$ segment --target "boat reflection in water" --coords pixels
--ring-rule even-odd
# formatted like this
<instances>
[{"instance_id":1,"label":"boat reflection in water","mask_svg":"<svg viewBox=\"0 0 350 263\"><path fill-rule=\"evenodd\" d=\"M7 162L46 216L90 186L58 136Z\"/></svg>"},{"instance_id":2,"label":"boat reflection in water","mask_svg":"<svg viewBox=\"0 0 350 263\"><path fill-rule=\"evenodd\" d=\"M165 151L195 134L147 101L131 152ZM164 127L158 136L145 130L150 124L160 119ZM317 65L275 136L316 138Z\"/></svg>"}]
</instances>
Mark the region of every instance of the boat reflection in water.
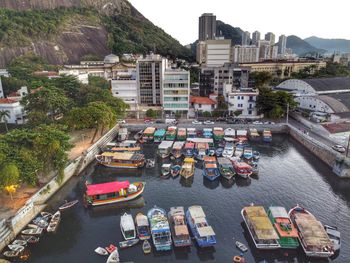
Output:
<instances>
[{"instance_id":1,"label":"boat reflection in water","mask_svg":"<svg viewBox=\"0 0 350 263\"><path fill-rule=\"evenodd\" d=\"M179 181L181 185L182 186L188 188L192 187L192 185L194 181L194 176L192 176L188 178L187 179L181 176Z\"/></svg>"}]
</instances>

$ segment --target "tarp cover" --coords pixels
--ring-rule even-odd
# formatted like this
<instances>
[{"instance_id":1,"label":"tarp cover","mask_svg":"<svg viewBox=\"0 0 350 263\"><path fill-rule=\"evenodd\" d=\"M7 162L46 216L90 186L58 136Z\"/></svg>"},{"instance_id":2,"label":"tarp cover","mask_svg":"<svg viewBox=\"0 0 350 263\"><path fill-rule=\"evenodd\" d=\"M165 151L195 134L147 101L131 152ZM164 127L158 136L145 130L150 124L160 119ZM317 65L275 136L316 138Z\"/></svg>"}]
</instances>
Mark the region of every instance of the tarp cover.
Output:
<instances>
[{"instance_id":1,"label":"tarp cover","mask_svg":"<svg viewBox=\"0 0 350 263\"><path fill-rule=\"evenodd\" d=\"M211 226L206 226L204 227L198 228L198 232L200 237L213 236L215 235L215 233L212 228Z\"/></svg>"},{"instance_id":2,"label":"tarp cover","mask_svg":"<svg viewBox=\"0 0 350 263\"><path fill-rule=\"evenodd\" d=\"M88 185L87 188L87 192L86 192L88 196L98 195L111 193L120 191L121 189L125 189L129 187L130 184L129 181L125 181L121 182L112 182L100 184Z\"/></svg>"},{"instance_id":3,"label":"tarp cover","mask_svg":"<svg viewBox=\"0 0 350 263\"><path fill-rule=\"evenodd\" d=\"M188 229L186 225L177 225L174 227L175 233L175 234L179 236L180 235L187 235L189 234Z\"/></svg>"}]
</instances>

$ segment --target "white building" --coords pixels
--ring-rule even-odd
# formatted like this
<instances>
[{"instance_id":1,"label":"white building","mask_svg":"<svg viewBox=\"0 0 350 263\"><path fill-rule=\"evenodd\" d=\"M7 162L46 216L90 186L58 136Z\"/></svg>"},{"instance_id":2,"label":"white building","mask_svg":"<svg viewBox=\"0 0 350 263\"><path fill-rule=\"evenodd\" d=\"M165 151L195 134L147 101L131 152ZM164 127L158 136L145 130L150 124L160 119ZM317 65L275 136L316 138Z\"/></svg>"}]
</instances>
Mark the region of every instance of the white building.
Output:
<instances>
[{"instance_id":1,"label":"white building","mask_svg":"<svg viewBox=\"0 0 350 263\"><path fill-rule=\"evenodd\" d=\"M255 31L254 33L253 31L252 38L252 45L258 46L258 43L260 40L261 35L259 31Z\"/></svg>"},{"instance_id":2,"label":"white building","mask_svg":"<svg viewBox=\"0 0 350 263\"><path fill-rule=\"evenodd\" d=\"M231 56L231 40L219 39L214 40L200 41L197 46L197 62L202 65L206 67L218 67L230 62L231 62L232 57Z\"/></svg>"},{"instance_id":3,"label":"white building","mask_svg":"<svg viewBox=\"0 0 350 263\"><path fill-rule=\"evenodd\" d=\"M237 45L232 48L233 50L233 63L241 63L258 62L259 60L259 47L258 47L254 45L248 46L243 46Z\"/></svg>"},{"instance_id":4,"label":"white building","mask_svg":"<svg viewBox=\"0 0 350 263\"><path fill-rule=\"evenodd\" d=\"M269 32L265 34L265 39L267 42L268 40L271 46L275 45L275 34L271 33L273 32Z\"/></svg>"},{"instance_id":5,"label":"white building","mask_svg":"<svg viewBox=\"0 0 350 263\"><path fill-rule=\"evenodd\" d=\"M261 40L258 42L259 52L259 59L263 61L264 60L266 60L277 59L278 55L278 46L272 45L270 44L271 42L267 40Z\"/></svg>"},{"instance_id":6,"label":"white building","mask_svg":"<svg viewBox=\"0 0 350 263\"><path fill-rule=\"evenodd\" d=\"M207 97L190 96L191 111L192 110L192 116L196 116L193 113L200 112L211 112L215 110L217 105L217 102Z\"/></svg>"},{"instance_id":7,"label":"white building","mask_svg":"<svg viewBox=\"0 0 350 263\"><path fill-rule=\"evenodd\" d=\"M0 101L0 111L8 111L10 116L6 121L11 124L23 124L25 121L25 115L23 106L21 105L19 101L16 101L11 99L5 98L1 98Z\"/></svg>"},{"instance_id":8,"label":"white building","mask_svg":"<svg viewBox=\"0 0 350 263\"><path fill-rule=\"evenodd\" d=\"M286 53L287 37L285 35L281 35L279 38L278 47L278 54L280 54L284 55Z\"/></svg>"},{"instance_id":9,"label":"white building","mask_svg":"<svg viewBox=\"0 0 350 263\"><path fill-rule=\"evenodd\" d=\"M111 54L106 56L105 55L104 62L103 60L104 64L115 64L119 63L119 57L117 55Z\"/></svg>"},{"instance_id":10,"label":"white building","mask_svg":"<svg viewBox=\"0 0 350 263\"><path fill-rule=\"evenodd\" d=\"M129 69L131 70L126 70L123 72L118 72L117 77L116 79L112 79L111 82L111 91L113 96L121 99L126 103L129 105L131 110L136 110L138 107L138 92L137 88L136 71L135 69Z\"/></svg>"},{"instance_id":11,"label":"white building","mask_svg":"<svg viewBox=\"0 0 350 263\"><path fill-rule=\"evenodd\" d=\"M64 70L59 70L59 75L70 75L76 77L79 82L83 84L89 84L89 75L88 73L84 73L77 69L62 69Z\"/></svg>"},{"instance_id":12,"label":"white building","mask_svg":"<svg viewBox=\"0 0 350 263\"><path fill-rule=\"evenodd\" d=\"M244 32L242 32L242 43L241 41L242 46L250 45L250 32L246 31Z\"/></svg>"}]
</instances>

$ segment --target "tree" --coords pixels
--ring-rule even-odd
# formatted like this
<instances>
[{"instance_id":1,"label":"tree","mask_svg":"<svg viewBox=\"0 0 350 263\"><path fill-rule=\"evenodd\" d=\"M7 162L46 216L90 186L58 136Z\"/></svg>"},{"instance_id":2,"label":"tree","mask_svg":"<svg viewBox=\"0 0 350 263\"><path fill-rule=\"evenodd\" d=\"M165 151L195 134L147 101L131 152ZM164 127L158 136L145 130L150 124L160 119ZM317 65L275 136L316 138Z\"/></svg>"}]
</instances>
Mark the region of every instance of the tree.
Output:
<instances>
[{"instance_id":1,"label":"tree","mask_svg":"<svg viewBox=\"0 0 350 263\"><path fill-rule=\"evenodd\" d=\"M237 110L233 112L234 116L237 117L242 114L242 111L241 110Z\"/></svg>"},{"instance_id":2,"label":"tree","mask_svg":"<svg viewBox=\"0 0 350 263\"><path fill-rule=\"evenodd\" d=\"M12 194L15 193L17 188L20 181L20 173L18 168L15 164L9 163L11 164L4 164L0 172L0 186L2 186L10 195L12 200Z\"/></svg>"},{"instance_id":3,"label":"tree","mask_svg":"<svg viewBox=\"0 0 350 263\"><path fill-rule=\"evenodd\" d=\"M157 114L156 111L155 111L152 109L148 109L146 112L146 117L151 118L156 118Z\"/></svg>"},{"instance_id":4,"label":"tree","mask_svg":"<svg viewBox=\"0 0 350 263\"><path fill-rule=\"evenodd\" d=\"M271 73L264 71L260 72L252 72L250 75L250 77L254 82L256 88L259 88L270 84L270 83L273 79L273 75L272 77Z\"/></svg>"},{"instance_id":5,"label":"tree","mask_svg":"<svg viewBox=\"0 0 350 263\"><path fill-rule=\"evenodd\" d=\"M27 82L13 77L6 77L2 76L1 79L4 94L8 95L9 94L13 92L15 92L21 88L22 86L26 86L27 84Z\"/></svg>"},{"instance_id":6,"label":"tree","mask_svg":"<svg viewBox=\"0 0 350 263\"><path fill-rule=\"evenodd\" d=\"M206 111L204 112L203 113L203 117L211 117L212 116L210 112Z\"/></svg>"},{"instance_id":7,"label":"tree","mask_svg":"<svg viewBox=\"0 0 350 263\"><path fill-rule=\"evenodd\" d=\"M11 118L10 117L10 112L7 110L1 110L0 113L0 122L4 122L5 127L6 131L7 132L8 132L7 119Z\"/></svg>"},{"instance_id":8,"label":"tree","mask_svg":"<svg viewBox=\"0 0 350 263\"><path fill-rule=\"evenodd\" d=\"M109 89L110 87L110 83L108 81L101 77L97 76L90 76L88 77L89 85L96 87L98 87L102 89Z\"/></svg>"}]
</instances>

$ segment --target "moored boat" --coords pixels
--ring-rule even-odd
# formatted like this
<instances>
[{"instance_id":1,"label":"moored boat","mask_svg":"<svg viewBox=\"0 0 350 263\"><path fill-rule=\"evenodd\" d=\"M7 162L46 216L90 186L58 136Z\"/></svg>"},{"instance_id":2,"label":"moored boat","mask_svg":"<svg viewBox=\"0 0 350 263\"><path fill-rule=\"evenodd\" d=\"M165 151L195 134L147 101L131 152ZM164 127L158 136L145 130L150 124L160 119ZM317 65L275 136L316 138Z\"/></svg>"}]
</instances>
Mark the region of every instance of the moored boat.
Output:
<instances>
[{"instance_id":1,"label":"moored boat","mask_svg":"<svg viewBox=\"0 0 350 263\"><path fill-rule=\"evenodd\" d=\"M27 246L27 241L23 240L21 240L17 239L13 241L12 244L13 245L14 245L25 246L23 247Z\"/></svg>"},{"instance_id":2,"label":"moored boat","mask_svg":"<svg viewBox=\"0 0 350 263\"><path fill-rule=\"evenodd\" d=\"M122 248L126 248L131 247L135 245L139 242L139 239L135 238L133 239L132 239L124 241L119 242L119 247Z\"/></svg>"},{"instance_id":3,"label":"moored boat","mask_svg":"<svg viewBox=\"0 0 350 263\"><path fill-rule=\"evenodd\" d=\"M191 244L191 240L187 226L186 221L185 212L183 207L171 207L168 216L171 231L174 244L175 247L179 247L190 246Z\"/></svg>"},{"instance_id":4,"label":"moored boat","mask_svg":"<svg viewBox=\"0 0 350 263\"><path fill-rule=\"evenodd\" d=\"M272 134L270 130L266 129L263 131L263 141L266 142L271 142L272 140Z\"/></svg>"},{"instance_id":5,"label":"moored boat","mask_svg":"<svg viewBox=\"0 0 350 263\"><path fill-rule=\"evenodd\" d=\"M186 179L193 176L194 175L195 167L195 160L192 158L185 158L182 166L180 171L180 175Z\"/></svg>"},{"instance_id":6,"label":"moored boat","mask_svg":"<svg viewBox=\"0 0 350 263\"><path fill-rule=\"evenodd\" d=\"M208 139L213 138L213 129L211 128L204 128L203 131L203 137Z\"/></svg>"},{"instance_id":7,"label":"moored boat","mask_svg":"<svg viewBox=\"0 0 350 263\"><path fill-rule=\"evenodd\" d=\"M256 162L257 161L260 159L260 153L257 151L253 151L253 158Z\"/></svg>"},{"instance_id":8,"label":"moored boat","mask_svg":"<svg viewBox=\"0 0 350 263\"><path fill-rule=\"evenodd\" d=\"M208 156L204 156L203 160L204 162L204 166L203 173L204 177L210 180L211 181L213 181L219 177L220 177L220 173L216 162L216 157Z\"/></svg>"},{"instance_id":9,"label":"moored boat","mask_svg":"<svg viewBox=\"0 0 350 263\"><path fill-rule=\"evenodd\" d=\"M118 249L115 249L109 256L106 262L107 263L118 263L120 262Z\"/></svg>"},{"instance_id":10,"label":"moored boat","mask_svg":"<svg viewBox=\"0 0 350 263\"><path fill-rule=\"evenodd\" d=\"M152 251L150 243L148 240L144 240L142 247L144 253L147 254L151 253L151 249Z\"/></svg>"},{"instance_id":11,"label":"moored boat","mask_svg":"<svg viewBox=\"0 0 350 263\"><path fill-rule=\"evenodd\" d=\"M247 134L248 134L247 130L237 130L236 132L236 136L237 140L244 144L247 143L248 139L247 138Z\"/></svg>"},{"instance_id":12,"label":"moored boat","mask_svg":"<svg viewBox=\"0 0 350 263\"><path fill-rule=\"evenodd\" d=\"M19 236L22 237L20 238L24 240L29 244L34 244L39 242L40 240L41 239L37 236L23 235Z\"/></svg>"},{"instance_id":13,"label":"moored boat","mask_svg":"<svg viewBox=\"0 0 350 263\"><path fill-rule=\"evenodd\" d=\"M222 141L224 137L224 132L223 128L219 127L214 127L213 130L213 137L215 141Z\"/></svg>"},{"instance_id":14,"label":"moored boat","mask_svg":"<svg viewBox=\"0 0 350 263\"><path fill-rule=\"evenodd\" d=\"M184 147L184 151L185 157L192 157L194 156L195 144L196 143L190 142L186 142Z\"/></svg>"},{"instance_id":15,"label":"moored boat","mask_svg":"<svg viewBox=\"0 0 350 263\"><path fill-rule=\"evenodd\" d=\"M233 161L233 166L236 173L238 175L241 177L246 179L250 177L251 174L252 176L252 167L246 163L241 161Z\"/></svg>"},{"instance_id":16,"label":"moored boat","mask_svg":"<svg viewBox=\"0 0 350 263\"><path fill-rule=\"evenodd\" d=\"M195 138L197 135L196 128L187 128L187 138Z\"/></svg>"},{"instance_id":17,"label":"moored boat","mask_svg":"<svg viewBox=\"0 0 350 263\"><path fill-rule=\"evenodd\" d=\"M171 171L170 173L173 178L179 175L180 174L181 166L177 164L176 165L172 165L171 167Z\"/></svg>"},{"instance_id":18,"label":"moored boat","mask_svg":"<svg viewBox=\"0 0 350 263\"><path fill-rule=\"evenodd\" d=\"M297 230L291 221L285 208L283 207L271 206L268 210L268 215L279 237L278 241L281 247L281 248L294 249L298 248L299 247L298 236L298 232Z\"/></svg>"},{"instance_id":19,"label":"moored boat","mask_svg":"<svg viewBox=\"0 0 350 263\"><path fill-rule=\"evenodd\" d=\"M79 201L77 200L72 200L74 201L67 202L67 201L62 205L59 207L59 210L62 211L70 208L76 205Z\"/></svg>"},{"instance_id":20,"label":"moored boat","mask_svg":"<svg viewBox=\"0 0 350 263\"><path fill-rule=\"evenodd\" d=\"M173 147L171 151L172 156L177 159L181 157L183 154L183 148L185 144L185 142L183 141L176 141L173 145Z\"/></svg>"},{"instance_id":21,"label":"moored boat","mask_svg":"<svg viewBox=\"0 0 350 263\"><path fill-rule=\"evenodd\" d=\"M226 141L223 153L222 154L223 157L232 157L234 153L234 147L233 140L231 141Z\"/></svg>"},{"instance_id":22,"label":"moored boat","mask_svg":"<svg viewBox=\"0 0 350 263\"><path fill-rule=\"evenodd\" d=\"M120 222L120 226L122 234L125 240L129 240L137 238L136 237L136 231L133 219L131 215L126 213L124 213L121 217Z\"/></svg>"},{"instance_id":23,"label":"moored boat","mask_svg":"<svg viewBox=\"0 0 350 263\"><path fill-rule=\"evenodd\" d=\"M32 235L36 236L37 235L41 235L43 231L43 228L37 227L39 228L35 228L34 230L34 228L22 230L21 233L24 235Z\"/></svg>"},{"instance_id":24,"label":"moored boat","mask_svg":"<svg viewBox=\"0 0 350 263\"><path fill-rule=\"evenodd\" d=\"M118 141L122 141L127 140L128 136L128 132L127 128L120 128L118 132Z\"/></svg>"},{"instance_id":25,"label":"moored boat","mask_svg":"<svg viewBox=\"0 0 350 263\"><path fill-rule=\"evenodd\" d=\"M61 218L61 212L59 211L57 211L52 217L48 226L46 230L48 232L55 232L57 229L59 225Z\"/></svg>"},{"instance_id":26,"label":"moored boat","mask_svg":"<svg viewBox=\"0 0 350 263\"><path fill-rule=\"evenodd\" d=\"M187 137L187 135L186 128L179 128L177 134L177 140L180 141L185 141Z\"/></svg>"},{"instance_id":27,"label":"moored boat","mask_svg":"<svg viewBox=\"0 0 350 263\"><path fill-rule=\"evenodd\" d=\"M109 254L106 249L105 249L101 247L97 247L94 251L99 255L103 256L107 256Z\"/></svg>"},{"instance_id":28,"label":"moored boat","mask_svg":"<svg viewBox=\"0 0 350 263\"><path fill-rule=\"evenodd\" d=\"M128 152L105 152L99 155L96 155L96 160L102 165L113 168L122 168L135 169L143 167L145 164L145 158L143 154Z\"/></svg>"},{"instance_id":29,"label":"moored boat","mask_svg":"<svg viewBox=\"0 0 350 263\"><path fill-rule=\"evenodd\" d=\"M170 127L169 126L166 132L166 140L169 141L174 141L176 139L177 131L177 127L173 126Z\"/></svg>"},{"instance_id":30,"label":"moored boat","mask_svg":"<svg viewBox=\"0 0 350 263\"><path fill-rule=\"evenodd\" d=\"M329 238L333 244L333 248L334 252L339 251L341 247L341 235L337 228L337 227L334 226L324 225L324 228Z\"/></svg>"},{"instance_id":31,"label":"moored boat","mask_svg":"<svg viewBox=\"0 0 350 263\"><path fill-rule=\"evenodd\" d=\"M165 129L159 129L155 131L154 136L154 142L157 143L161 142L163 141L165 137L166 131Z\"/></svg>"},{"instance_id":32,"label":"moored boat","mask_svg":"<svg viewBox=\"0 0 350 263\"><path fill-rule=\"evenodd\" d=\"M143 135L142 137L145 143L146 142L150 142L154 140L154 136L156 129L155 127L148 127L143 131Z\"/></svg>"},{"instance_id":33,"label":"moored boat","mask_svg":"<svg viewBox=\"0 0 350 263\"><path fill-rule=\"evenodd\" d=\"M221 157L217 159L218 161L220 174L225 178L229 180L233 178L235 176L235 172L231 161L228 159L224 157Z\"/></svg>"},{"instance_id":34,"label":"moored boat","mask_svg":"<svg viewBox=\"0 0 350 263\"><path fill-rule=\"evenodd\" d=\"M123 202L135 199L143 193L145 185L145 182L141 182L129 183L129 181L125 181L121 182L113 182L98 184L87 185L87 189L84 198L87 205L94 206Z\"/></svg>"},{"instance_id":35,"label":"moored boat","mask_svg":"<svg viewBox=\"0 0 350 263\"><path fill-rule=\"evenodd\" d=\"M16 258L20 255L20 251L16 251L11 250L3 252L3 255L7 258Z\"/></svg>"},{"instance_id":36,"label":"moored boat","mask_svg":"<svg viewBox=\"0 0 350 263\"><path fill-rule=\"evenodd\" d=\"M155 206L155 207L149 210L147 214L147 216L150 222L151 230L152 237L153 243L157 251L164 251L171 250L172 246L171 234L168 220L167 219L165 210L161 208Z\"/></svg>"},{"instance_id":37,"label":"moored boat","mask_svg":"<svg viewBox=\"0 0 350 263\"><path fill-rule=\"evenodd\" d=\"M234 156L239 157L241 157L243 154L244 149L242 145L236 145L234 153Z\"/></svg>"},{"instance_id":38,"label":"moored boat","mask_svg":"<svg viewBox=\"0 0 350 263\"><path fill-rule=\"evenodd\" d=\"M145 240L150 238L151 237L150 230L149 222L147 216L142 214L143 213L138 213L136 216L135 221L137 234L139 239L141 240Z\"/></svg>"},{"instance_id":39,"label":"moored boat","mask_svg":"<svg viewBox=\"0 0 350 263\"><path fill-rule=\"evenodd\" d=\"M171 164L163 164L161 168L161 175L164 177L168 176L169 174L170 176L171 168Z\"/></svg>"},{"instance_id":40,"label":"moored boat","mask_svg":"<svg viewBox=\"0 0 350 263\"><path fill-rule=\"evenodd\" d=\"M253 157L253 152L252 147L251 147L245 146L247 147L244 147L243 153L243 157L247 160L251 160Z\"/></svg>"},{"instance_id":41,"label":"moored boat","mask_svg":"<svg viewBox=\"0 0 350 263\"><path fill-rule=\"evenodd\" d=\"M217 241L216 240L215 233L211 226L208 223L205 215L203 210L201 206L190 206L186 212L186 216L187 222L194 237L199 247L210 247L215 245Z\"/></svg>"},{"instance_id":42,"label":"moored boat","mask_svg":"<svg viewBox=\"0 0 350 263\"><path fill-rule=\"evenodd\" d=\"M172 141L162 141L158 147L158 155L162 158L164 159L165 158L169 157L174 142Z\"/></svg>"},{"instance_id":43,"label":"moored boat","mask_svg":"<svg viewBox=\"0 0 350 263\"><path fill-rule=\"evenodd\" d=\"M19 245L10 245L12 244L8 245L8 248L13 251L17 251L22 252L25 248L25 246Z\"/></svg>"},{"instance_id":44,"label":"moored boat","mask_svg":"<svg viewBox=\"0 0 350 263\"><path fill-rule=\"evenodd\" d=\"M252 128L250 128L249 131L249 135L248 135L250 140L253 141L258 141L260 140L260 136L257 130L258 129Z\"/></svg>"},{"instance_id":45,"label":"moored boat","mask_svg":"<svg viewBox=\"0 0 350 263\"><path fill-rule=\"evenodd\" d=\"M224 136L230 138L235 138L236 133L234 129L232 128L226 128L224 131Z\"/></svg>"},{"instance_id":46,"label":"moored boat","mask_svg":"<svg viewBox=\"0 0 350 263\"><path fill-rule=\"evenodd\" d=\"M235 244L238 249L242 252L247 252L248 250L248 248L242 243L238 241L236 241Z\"/></svg>"},{"instance_id":47,"label":"moored boat","mask_svg":"<svg viewBox=\"0 0 350 263\"><path fill-rule=\"evenodd\" d=\"M257 249L277 249L281 247L278 242L279 238L266 213L265 209L261 206L257 206L251 205L252 206L245 207L241 210L241 214L244 221L247 227L253 241Z\"/></svg>"},{"instance_id":48,"label":"moored boat","mask_svg":"<svg viewBox=\"0 0 350 263\"><path fill-rule=\"evenodd\" d=\"M209 144L205 142L197 142L196 145L196 151L195 155L198 160L203 160L204 156L206 156L209 149Z\"/></svg>"},{"instance_id":49,"label":"moored boat","mask_svg":"<svg viewBox=\"0 0 350 263\"><path fill-rule=\"evenodd\" d=\"M321 222L318 221L309 211L298 205L290 210L288 214L291 220L299 231L299 236L298 234L299 241L306 255L310 257L327 258L331 257L334 253L333 249L333 245L328 236Z\"/></svg>"}]
</instances>

